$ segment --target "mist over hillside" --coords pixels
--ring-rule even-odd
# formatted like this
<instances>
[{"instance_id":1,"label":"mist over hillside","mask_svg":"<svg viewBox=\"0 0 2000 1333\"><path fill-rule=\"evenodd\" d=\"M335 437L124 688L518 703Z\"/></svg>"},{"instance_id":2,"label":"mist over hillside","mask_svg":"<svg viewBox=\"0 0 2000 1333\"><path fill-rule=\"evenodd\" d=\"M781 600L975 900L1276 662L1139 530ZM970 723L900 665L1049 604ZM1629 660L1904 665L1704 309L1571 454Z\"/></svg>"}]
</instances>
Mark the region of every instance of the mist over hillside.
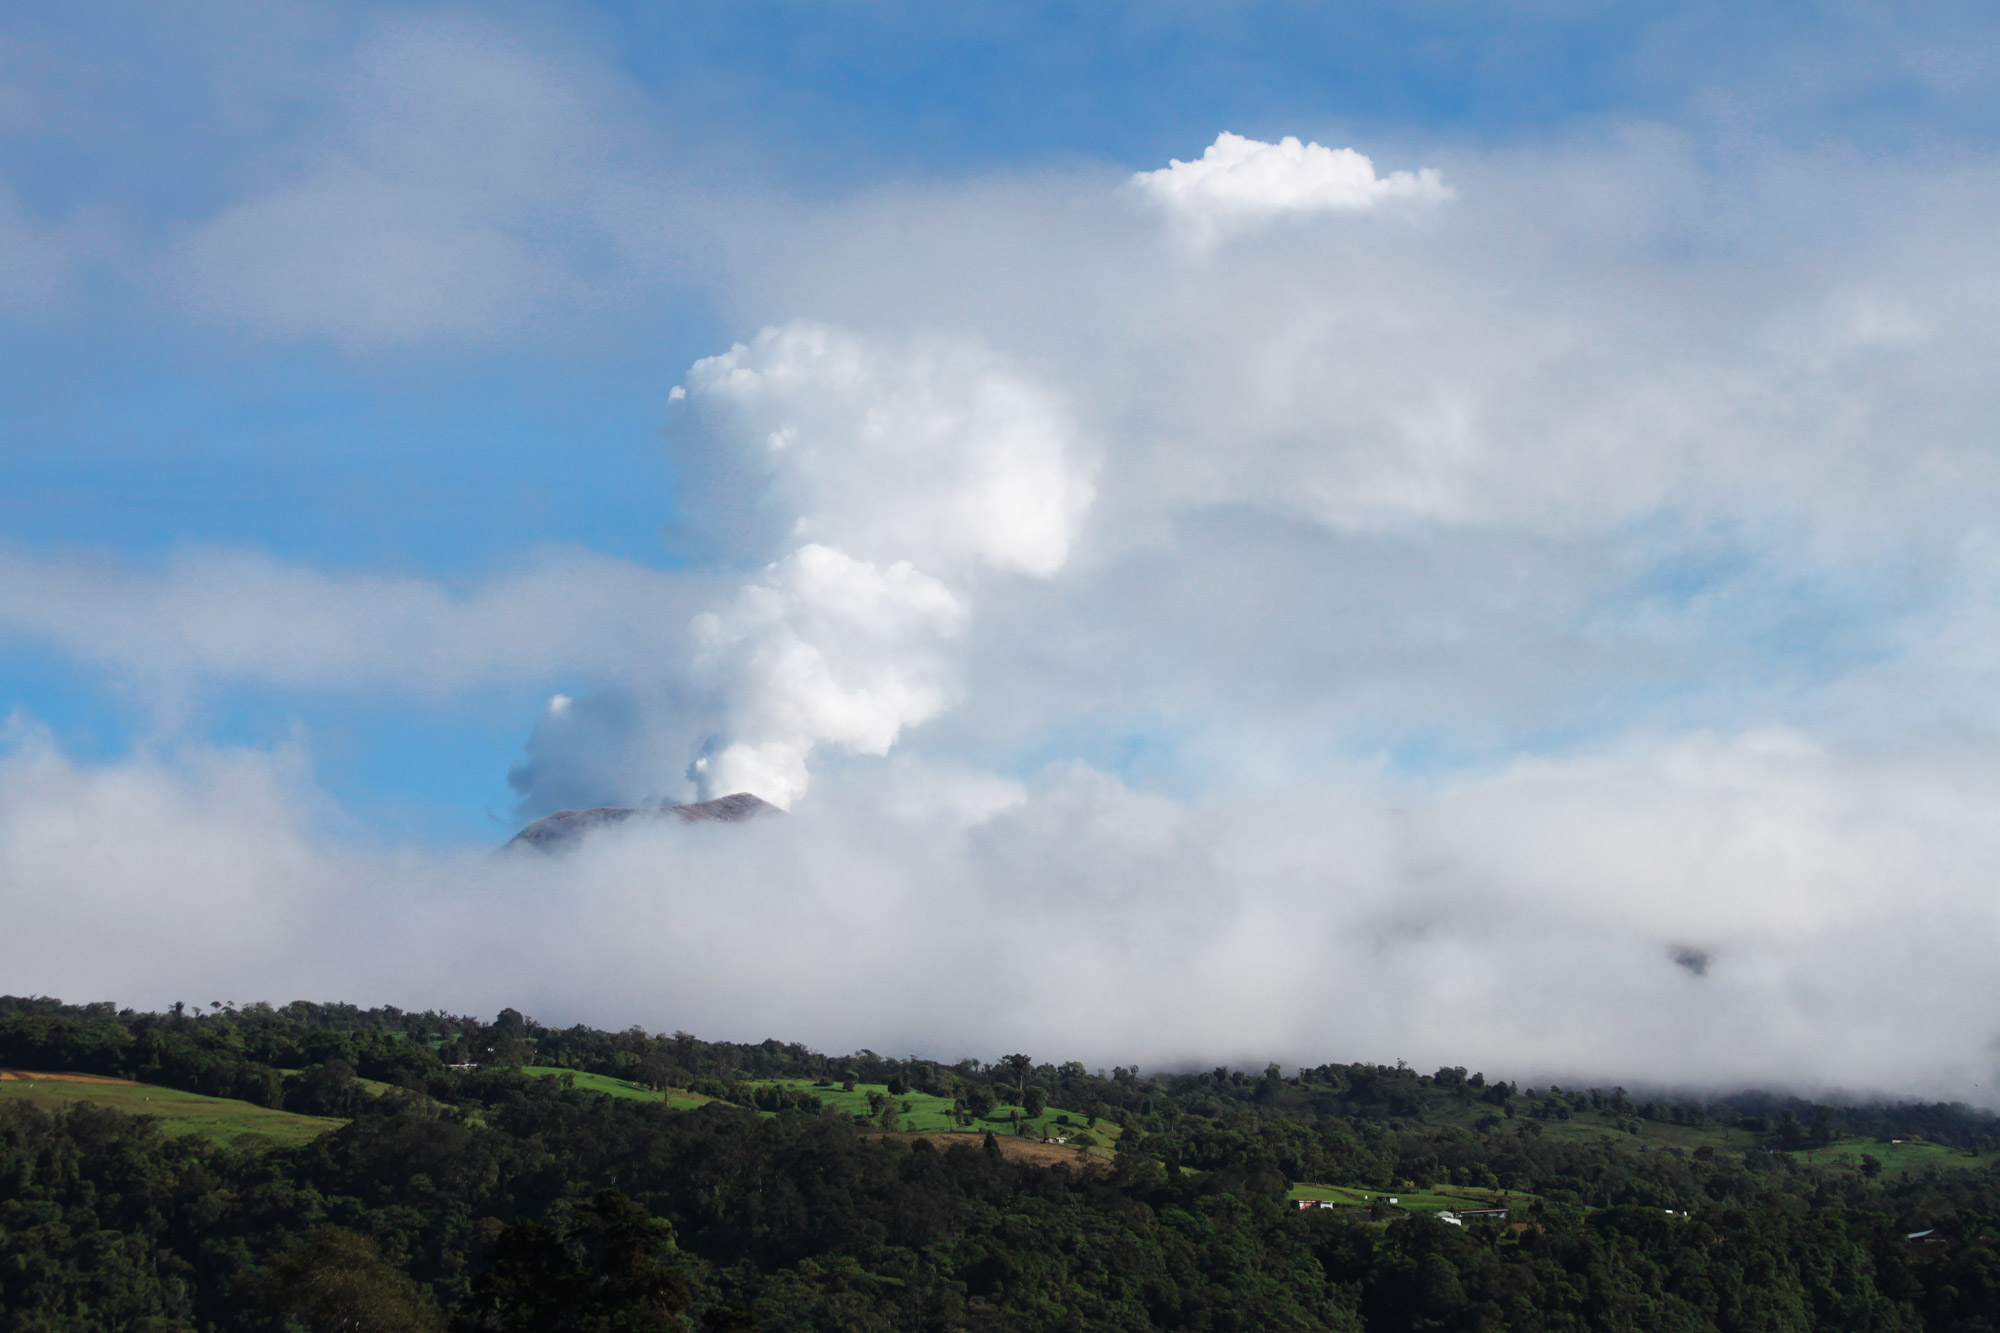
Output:
<instances>
[{"instance_id":1,"label":"mist over hillside","mask_svg":"<svg viewBox=\"0 0 2000 1333\"><path fill-rule=\"evenodd\" d=\"M1962 872L1936 847L1929 893L1823 924L1746 894L1674 894L1671 859L1646 866L1658 897L1605 901L1595 886L1632 871L1627 845L1615 838L1553 885L1518 813L1510 856L1449 858L1481 806L1506 808L1512 780L1385 809L1363 788L1304 790L1201 805L1141 795L1083 769L1012 787L901 765L830 779L782 820L603 827L560 856L495 857L492 845L447 852L335 848L284 813L287 792L260 760L213 769L176 794L182 774L110 775L48 751L14 760L7 854L22 878L61 890L23 903L1 948L9 976L47 992L68 977L141 1005L240 999L297 987L444 1010L513 1004L558 1023L638 1021L751 1041L782 1032L825 1049L887 1048L947 1056L1000 1048L1061 1049L1093 1066L1315 1065L1338 1055L1429 1068L1471 1060L1537 1083L1877 1090L1992 1105L1984 1070L1981 937L1943 901ZM1864 863L1878 823L1820 829ZM77 834L99 816L119 822L118 842L82 845ZM1706 946L1705 972L1679 961L1692 938ZM145 863L147 893L135 894L125 857ZM1578 817L1601 836L1610 815Z\"/></svg>"}]
</instances>

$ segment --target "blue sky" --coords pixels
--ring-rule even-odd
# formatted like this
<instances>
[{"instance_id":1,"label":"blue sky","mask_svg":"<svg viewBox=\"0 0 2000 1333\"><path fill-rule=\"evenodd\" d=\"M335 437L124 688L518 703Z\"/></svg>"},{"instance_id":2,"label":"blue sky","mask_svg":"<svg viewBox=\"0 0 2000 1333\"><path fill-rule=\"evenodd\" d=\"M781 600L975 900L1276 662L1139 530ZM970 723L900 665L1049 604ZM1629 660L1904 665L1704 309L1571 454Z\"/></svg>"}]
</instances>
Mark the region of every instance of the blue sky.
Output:
<instances>
[{"instance_id":1,"label":"blue sky","mask_svg":"<svg viewBox=\"0 0 2000 1333\"><path fill-rule=\"evenodd\" d=\"M878 829L876 879L1105 905L1154 881L1187 937L1224 936L1205 904L1264 921L1297 875L1329 885L1324 927L1381 979L1407 939L1471 977L1503 947L1633 994L1665 1016L1541 1041L1540 997L1499 1003L1483 1039L1549 1071L1655 1040L1689 1059L1772 1005L1798 1021L1744 1055L1821 1078L1815 1032L1915 983L1889 962L1824 1004L1801 979L1847 966L1931 854L1926 920L1959 947L1995 933L1976 892L1989 790L2000 793L1992 314L2000 296L1993 18L1981 6L1482 4L952 6L758 3L663 6L13 5L0 20L0 709L0 849L0 893L16 906L62 896L30 853L50 810L142 807L195 835L88 835L126 857L70 893L107 904L146 892L117 865L175 864L234 904L279 902L273 874L368 904L386 858L447 899L478 876L449 866L560 805L673 801L750 785L814 819ZM1888 1031L1852 1075L1977 1085L1983 1033L1920 1044ZM1216 1003L1204 1050L1313 1052L1305 1021L1268 998ZM1220 847L1279 808L1304 825L1290 870L1241 848L1185 884L1169 842ZM613 1019L642 989L580 994L547 975L547 1006ZM1445 1010L1372 1022L1370 1038L1442 1047ZM862 996L821 1037L886 1045ZM1680 946L1718 960L1696 999L1669 961ZM38 984L94 985L82 963Z\"/></svg>"}]
</instances>

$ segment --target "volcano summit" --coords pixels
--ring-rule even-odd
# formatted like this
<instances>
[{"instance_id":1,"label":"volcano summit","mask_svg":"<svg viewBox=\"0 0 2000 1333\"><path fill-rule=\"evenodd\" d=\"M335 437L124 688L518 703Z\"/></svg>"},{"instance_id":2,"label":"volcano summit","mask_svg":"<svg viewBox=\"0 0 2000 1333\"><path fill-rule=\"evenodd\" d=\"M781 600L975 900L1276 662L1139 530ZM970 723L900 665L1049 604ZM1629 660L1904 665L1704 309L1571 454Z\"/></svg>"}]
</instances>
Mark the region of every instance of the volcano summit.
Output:
<instances>
[{"instance_id":1,"label":"volcano summit","mask_svg":"<svg viewBox=\"0 0 2000 1333\"><path fill-rule=\"evenodd\" d=\"M739 822L783 812L777 807L746 791L702 802L654 807L602 807L580 810L561 810L524 827L506 846L510 848L524 846L551 852L578 844L593 829L634 819L655 820L671 819L687 823L710 822Z\"/></svg>"}]
</instances>

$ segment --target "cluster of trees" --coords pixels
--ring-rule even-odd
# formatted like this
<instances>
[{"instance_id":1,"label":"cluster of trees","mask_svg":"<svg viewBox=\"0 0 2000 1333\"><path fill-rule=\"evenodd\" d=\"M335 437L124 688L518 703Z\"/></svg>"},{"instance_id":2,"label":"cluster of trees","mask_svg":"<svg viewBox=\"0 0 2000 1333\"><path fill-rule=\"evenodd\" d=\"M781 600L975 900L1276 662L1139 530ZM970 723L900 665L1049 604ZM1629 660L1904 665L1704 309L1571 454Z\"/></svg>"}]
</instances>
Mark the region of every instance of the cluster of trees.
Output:
<instances>
[{"instance_id":1,"label":"cluster of trees","mask_svg":"<svg viewBox=\"0 0 2000 1333\"><path fill-rule=\"evenodd\" d=\"M1457 1069L1426 1075L1371 1065L1157 1077L1015 1059L955 1065L575 1029L311 1005L148 1015L0 999L0 1064L79 1068L168 1081L251 1067L270 1105L317 1097L339 1102L351 1123L296 1150L163 1137L151 1121L81 1106L50 1116L25 1103L0 1103L0 1330L530 1329L1183 1330L1995 1329L2000 1297L2000 1170L1988 1165L1895 1180L1816 1168L1767 1149L1789 1110L1806 1133L1824 1120L1773 1100L1770 1130L1742 1150L1648 1151L1628 1135L1581 1139L1524 1108L1561 1105L1573 1115L1647 1119L1625 1093L1524 1092ZM672 1109L521 1074L517 1061L448 1058L522 1051L539 1063L609 1072L671 1065L670 1087L705 1079L753 1104L760 1076L888 1084L885 1106L914 1091L1021 1101L1033 1089L1079 1114L1089 1101L1124 1127L1115 1163L1095 1170L1010 1162L989 1135L983 1147L884 1140L802 1102ZM1447 1227L1423 1215L1371 1227L1284 1201L1298 1180L1479 1185L1534 1194L1509 1227ZM386 1082L391 1093L361 1093L341 1068ZM1947 1244L1911 1243L1906 1233L1929 1228Z\"/></svg>"}]
</instances>

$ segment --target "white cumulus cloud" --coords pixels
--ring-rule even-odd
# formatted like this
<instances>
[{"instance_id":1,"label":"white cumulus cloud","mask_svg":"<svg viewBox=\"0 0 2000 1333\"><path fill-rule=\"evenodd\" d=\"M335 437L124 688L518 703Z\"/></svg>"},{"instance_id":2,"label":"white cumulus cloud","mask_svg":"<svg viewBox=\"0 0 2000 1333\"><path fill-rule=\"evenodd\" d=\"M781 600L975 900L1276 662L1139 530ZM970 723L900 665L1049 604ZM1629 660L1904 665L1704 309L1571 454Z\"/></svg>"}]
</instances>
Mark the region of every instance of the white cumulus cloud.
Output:
<instances>
[{"instance_id":1,"label":"white cumulus cloud","mask_svg":"<svg viewBox=\"0 0 2000 1333\"><path fill-rule=\"evenodd\" d=\"M1441 201L1453 195L1436 170L1398 171L1379 177L1370 157L1349 148L1331 148L1289 136L1274 144L1223 131L1196 161L1172 160L1167 167L1134 175L1132 183L1140 192L1168 210L1200 239L1211 240L1228 230L1280 216L1365 211L1395 200Z\"/></svg>"}]
</instances>

